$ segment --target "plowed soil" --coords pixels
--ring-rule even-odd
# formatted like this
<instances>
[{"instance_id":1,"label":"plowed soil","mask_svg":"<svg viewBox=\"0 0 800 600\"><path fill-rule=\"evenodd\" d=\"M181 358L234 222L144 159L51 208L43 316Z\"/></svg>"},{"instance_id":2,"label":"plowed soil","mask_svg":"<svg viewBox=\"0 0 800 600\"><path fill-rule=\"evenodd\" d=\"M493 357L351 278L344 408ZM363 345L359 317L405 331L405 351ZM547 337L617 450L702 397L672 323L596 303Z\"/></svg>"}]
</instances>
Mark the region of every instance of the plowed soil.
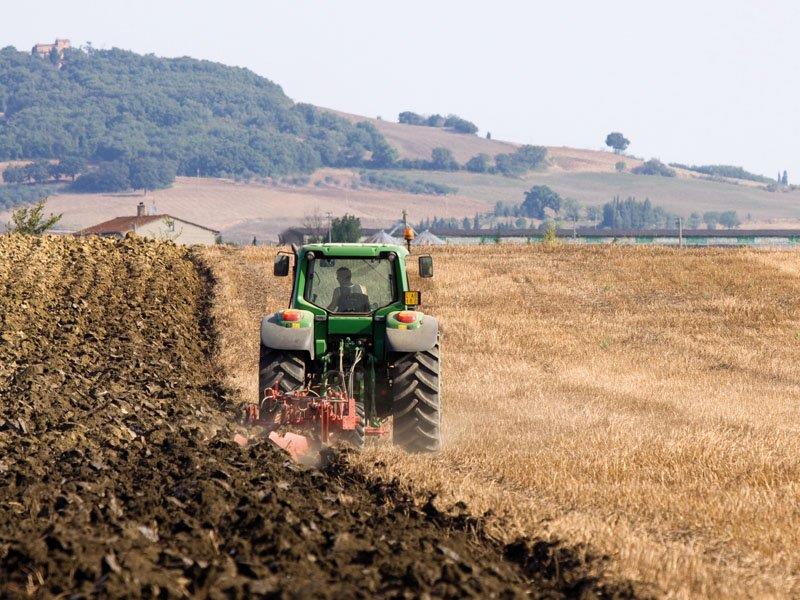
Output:
<instances>
[{"instance_id":1,"label":"plowed soil","mask_svg":"<svg viewBox=\"0 0 800 600\"><path fill-rule=\"evenodd\" d=\"M459 506L445 512L433 502L417 504L394 484L353 474L342 457L331 453L323 469L301 469L266 442L242 448L233 442L235 409L211 365L213 327L205 315L210 294L208 278L188 253L169 244L93 239L4 237L0 240L0 597L140 597L425 597L499 597L628 594L627 589L607 590L587 575L573 553L525 540L503 547L485 536L481 520L466 516Z\"/></svg>"}]
</instances>

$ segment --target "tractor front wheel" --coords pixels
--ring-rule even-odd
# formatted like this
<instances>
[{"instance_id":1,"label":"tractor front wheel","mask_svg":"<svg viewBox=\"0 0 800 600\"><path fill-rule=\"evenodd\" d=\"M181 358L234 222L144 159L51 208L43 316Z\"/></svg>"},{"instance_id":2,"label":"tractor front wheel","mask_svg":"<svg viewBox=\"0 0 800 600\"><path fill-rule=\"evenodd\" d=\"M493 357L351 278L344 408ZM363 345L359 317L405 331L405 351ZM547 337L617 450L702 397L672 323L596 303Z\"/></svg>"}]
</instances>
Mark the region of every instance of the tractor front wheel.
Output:
<instances>
[{"instance_id":1,"label":"tractor front wheel","mask_svg":"<svg viewBox=\"0 0 800 600\"><path fill-rule=\"evenodd\" d=\"M428 351L411 353L395 354L391 372L392 384L393 442L410 452L435 452L441 450L441 416L439 342Z\"/></svg>"},{"instance_id":2,"label":"tractor front wheel","mask_svg":"<svg viewBox=\"0 0 800 600\"><path fill-rule=\"evenodd\" d=\"M277 384L280 391L285 392L290 392L299 388L304 384L306 371L305 362L301 354L296 352L268 348L262 344L260 348L259 373L259 405L263 399L267 388L272 388Z\"/></svg>"}]
</instances>

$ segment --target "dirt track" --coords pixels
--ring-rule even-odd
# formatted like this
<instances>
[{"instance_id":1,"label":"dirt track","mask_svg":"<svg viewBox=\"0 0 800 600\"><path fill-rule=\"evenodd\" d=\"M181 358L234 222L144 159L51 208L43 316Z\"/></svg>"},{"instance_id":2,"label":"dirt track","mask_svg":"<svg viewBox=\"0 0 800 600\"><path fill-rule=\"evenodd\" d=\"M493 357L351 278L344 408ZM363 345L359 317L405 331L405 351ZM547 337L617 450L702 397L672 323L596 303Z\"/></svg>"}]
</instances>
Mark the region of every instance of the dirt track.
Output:
<instances>
[{"instance_id":1,"label":"dirt track","mask_svg":"<svg viewBox=\"0 0 800 600\"><path fill-rule=\"evenodd\" d=\"M360 479L335 454L324 470L303 470L287 463L283 455L265 443L243 449L231 442L233 409L213 374L205 300L210 296L207 282L189 255L172 246L130 241L2 238L0 242L0 543L0 596L176 596L241 597L253 594L280 597L451 597L629 593L600 588L568 553L543 544L520 543L503 548L484 538L480 521L413 502L390 483Z\"/></svg>"}]
</instances>

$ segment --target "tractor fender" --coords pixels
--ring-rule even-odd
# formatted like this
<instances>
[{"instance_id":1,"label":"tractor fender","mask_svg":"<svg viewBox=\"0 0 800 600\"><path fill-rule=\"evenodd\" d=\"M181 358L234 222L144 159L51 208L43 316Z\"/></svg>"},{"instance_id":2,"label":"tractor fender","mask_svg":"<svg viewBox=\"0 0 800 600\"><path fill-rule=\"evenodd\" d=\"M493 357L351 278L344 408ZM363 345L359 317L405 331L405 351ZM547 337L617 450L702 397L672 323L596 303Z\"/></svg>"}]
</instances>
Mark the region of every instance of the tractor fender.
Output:
<instances>
[{"instance_id":1,"label":"tractor fender","mask_svg":"<svg viewBox=\"0 0 800 600\"><path fill-rule=\"evenodd\" d=\"M438 322L433 316L425 315L420 326L415 329L410 329L404 330L387 328L386 333L386 339L387 349L392 352L417 352L430 350L436 344L438 335Z\"/></svg>"},{"instance_id":2,"label":"tractor fender","mask_svg":"<svg viewBox=\"0 0 800 600\"><path fill-rule=\"evenodd\" d=\"M260 334L261 338L261 344L268 348L280 350L294 350L307 351L312 359L314 358L314 327L293 328L289 328L283 325L277 313L262 317Z\"/></svg>"}]
</instances>

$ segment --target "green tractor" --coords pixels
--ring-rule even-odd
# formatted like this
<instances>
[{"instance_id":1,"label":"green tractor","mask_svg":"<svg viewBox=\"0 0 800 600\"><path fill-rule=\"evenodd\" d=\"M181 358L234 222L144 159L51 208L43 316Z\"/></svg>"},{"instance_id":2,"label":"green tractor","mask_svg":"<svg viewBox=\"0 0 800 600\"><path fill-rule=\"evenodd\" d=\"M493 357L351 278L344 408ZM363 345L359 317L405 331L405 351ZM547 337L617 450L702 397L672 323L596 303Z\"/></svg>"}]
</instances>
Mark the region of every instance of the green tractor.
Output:
<instances>
[{"instance_id":1,"label":"green tractor","mask_svg":"<svg viewBox=\"0 0 800 600\"><path fill-rule=\"evenodd\" d=\"M294 280L289 308L262 318L259 372L259 401L251 418L274 429L271 439L294 454L305 453L307 438L294 434L289 438L278 436L278 429L310 431L317 442L326 443L331 437L361 448L367 436L387 433L388 417L392 417L393 442L410 452L437 452L441 447L440 361L438 321L420 311L420 292L409 289L407 267L408 252L402 246L379 244L333 244L309 244L277 255L274 265L275 276L288 276L291 266ZM432 278L433 268L431 256L419 256L419 276ZM294 450L286 447L294 443Z\"/></svg>"}]
</instances>

